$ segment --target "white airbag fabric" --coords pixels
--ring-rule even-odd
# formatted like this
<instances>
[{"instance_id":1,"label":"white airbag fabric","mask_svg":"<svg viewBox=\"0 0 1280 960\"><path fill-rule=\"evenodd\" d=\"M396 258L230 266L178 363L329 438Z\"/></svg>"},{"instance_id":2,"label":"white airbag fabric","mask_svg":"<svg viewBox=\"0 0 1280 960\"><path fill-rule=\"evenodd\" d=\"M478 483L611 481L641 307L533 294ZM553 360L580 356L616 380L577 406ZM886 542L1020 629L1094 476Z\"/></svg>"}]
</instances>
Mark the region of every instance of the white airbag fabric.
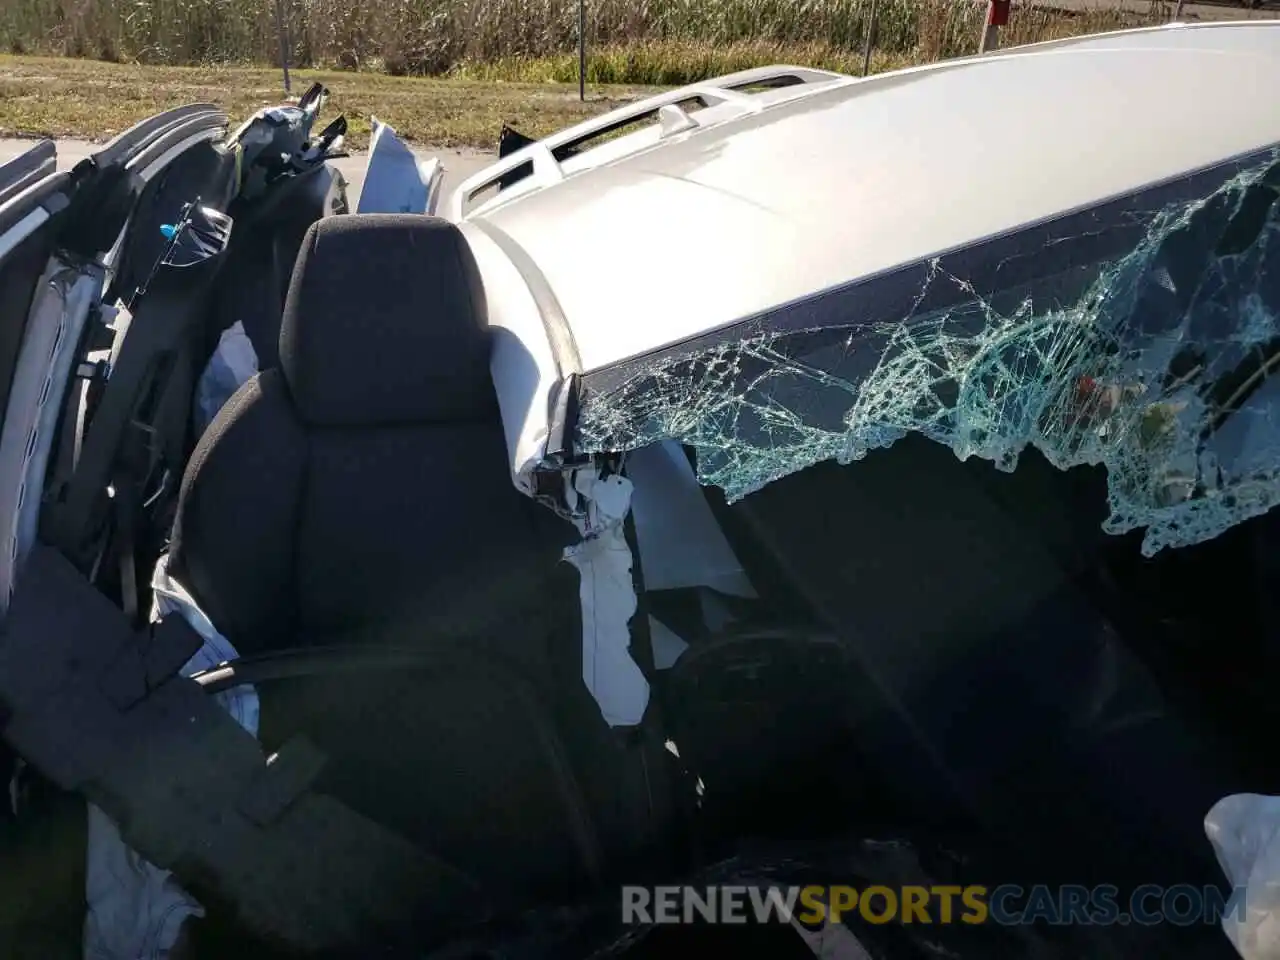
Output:
<instances>
[{"instance_id":1,"label":"white airbag fabric","mask_svg":"<svg viewBox=\"0 0 1280 960\"><path fill-rule=\"evenodd\" d=\"M183 923L190 916L203 916L203 908L179 886L171 874L149 863L125 845L114 823L91 804L89 808L86 893L88 907L83 942L85 960L167 960ZM165 616L182 616L205 642L182 669L185 676L237 658L237 651L215 628L183 587L167 574L166 557L161 557L151 578L155 597L152 613L153 621ZM255 689L245 685L217 695L217 700L244 728L257 735L260 705Z\"/></svg>"},{"instance_id":2,"label":"white airbag fabric","mask_svg":"<svg viewBox=\"0 0 1280 960\"><path fill-rule=\"evenodd\" d=\"M617 474L601 480L593 469L584 469L575 475L575 489L584 499L588 518L576 523L584 539L565 550L565 559L579 569L583 635L583 679L610 726L631 726L641 722L649 697L649 684L630 654L630 621L638 608L632 575L632 553L625 537L624 522L629 509L632 490L631 482Z\"/></svg>"},{"instance_id":3,"label":"white airbag fabric","mask_svg":"<svg viewBox=\"0 0 1280 960\"><path fill-rule=\"evenodd\" d=\"M1224 931L1244 960L1280 960L1280 797L1240 794L1223 798L1210 810L1205 821L1206 832L1222 868L1234 890L1222 920Z\"/></svg>"},{"instance_id":4,"label":"white airbag fabric","mask_svg":"<svg viewBox=\"0 0 1280 960\"><path fill-rule=\"evenodd\" d=\"M258 372L258 358L256 351L241 322L237 321L221 334L218 345L201 375L197 385L195 414L197 435L201 434L229 398L246 382Z\"/></svg>"},{"instance_id":5,"label":"white airbag fabric","mask_svg":"<svg viewBox=\"0 0 1280 960\"><path fill-rule=\"evenodd\" d=\"M439 159L420 160L397 135L394 129L375 117L371 117L372 132L365 176L356 212L360 214L371 213L405 213L433 215L438 202L443 169Z\"/></svg>"}]
</instances>

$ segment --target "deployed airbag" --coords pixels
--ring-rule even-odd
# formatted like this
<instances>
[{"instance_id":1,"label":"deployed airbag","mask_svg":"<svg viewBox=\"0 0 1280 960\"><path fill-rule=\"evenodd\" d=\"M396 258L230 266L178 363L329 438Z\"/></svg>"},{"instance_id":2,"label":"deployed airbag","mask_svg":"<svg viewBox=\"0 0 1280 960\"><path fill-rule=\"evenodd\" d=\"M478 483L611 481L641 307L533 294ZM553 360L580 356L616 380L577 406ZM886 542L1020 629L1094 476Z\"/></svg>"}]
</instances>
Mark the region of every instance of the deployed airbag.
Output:
<instances>
[{"instance_id":1,"label":"deployed airbag","mask_svg":"<svg viewBox=\"0 0 1280 960\"><path fill-rule=\"evenodd\" d=\"M84 960L164 960L176 942L182 925L190 916L204 916L204 909L169 872L153 865L127 846L114 822L92 803L89 808L86 890L87 912L84 939ZM237 651L215 628L184 588L167 573L167 557L160 557L150 582L156 599L150 619L155 623L167 616L180 616L204 641L198 650L180 670L185 677L239 657ZM257 734L259 712L257 693L251 686L240 686L216 695L217 700L246 731Z\"/></svg>"},{"instance_id":2,"label":"deployed airbag","mask_svg":"<svg viewBox=\"0 0 1280 960\"><path fill-rule=\"evenodd\" d=\"M1280 798L1253 794L1239 794L1223 798L1211 809L1205 819L1205 828L1223 870L1235 891L1222 920L1223 929L1244 960L1277 960L1280 956Z\"/></svg>"}]
</instances>

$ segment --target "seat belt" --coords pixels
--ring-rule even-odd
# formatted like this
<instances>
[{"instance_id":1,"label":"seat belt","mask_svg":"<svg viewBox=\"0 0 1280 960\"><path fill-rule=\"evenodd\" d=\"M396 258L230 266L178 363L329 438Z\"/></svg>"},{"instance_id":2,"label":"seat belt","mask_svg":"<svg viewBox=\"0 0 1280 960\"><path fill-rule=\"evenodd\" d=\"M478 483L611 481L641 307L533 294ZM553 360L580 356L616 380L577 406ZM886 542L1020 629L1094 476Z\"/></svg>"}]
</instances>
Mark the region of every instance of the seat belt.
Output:
<instances>
[{"instance_id":1,"label":"seat belt","mask_svg":"<svg viewBox=\"0 0 1280 960\"><path fill-rule=\"evenodd\" d=\"M127 330L118 334L118 352L84 435L81 451L71 473L43 512L41 536L64 552L82 572L92 577L105 554L118 564L122 582L133 581L133 590L122 589L122 605L136 617L138 602L135 550L143 503L153 492L147 489L158 467L168 471L167 483L181 476L186 421L165 410L174 397L169 384L191 358L190 341L205 313L205 293L219 273L231 231L231 219L195 204L190 204L169 245L146 284L133 299Z\"/></svg>"},{"instance_id":2,"label":"seat belt","mask_svg":"<svg viewBox=\"0 0 1280 960\"><path fill-rule=\"evenodd\" d=\"M4 740L57 786L81 793L119 826L123 840L149 861L173 873L205 906L225 909L241 927L266 941L295 950L369 956L371 947L423 945L462 926L464 917L483 919L488 912L475 883L395 833L311 788L324 759L303 741L293 741L266 760L256 739L193 681L177 673L203 641L181 617L168 617L148 631L139 631L55 549L38 543L25 563L6 619L0 623L0 727Z\"/></svg>"}]
</instances>

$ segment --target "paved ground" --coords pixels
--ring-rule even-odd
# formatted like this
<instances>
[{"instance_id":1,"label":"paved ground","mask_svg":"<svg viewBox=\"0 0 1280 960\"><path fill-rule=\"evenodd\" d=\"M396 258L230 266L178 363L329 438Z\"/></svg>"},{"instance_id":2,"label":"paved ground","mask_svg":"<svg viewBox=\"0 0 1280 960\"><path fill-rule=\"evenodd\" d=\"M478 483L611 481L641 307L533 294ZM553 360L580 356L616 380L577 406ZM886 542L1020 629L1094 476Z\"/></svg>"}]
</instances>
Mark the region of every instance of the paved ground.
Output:
<instances>
[{"instance_id":1,"label":"paved ground","mask_svg":"<svg viewBox=\"0 0 1280 960\"><path fill-rule=\"evenodd\" d=\"M493 161L493 155L478 151L443 150L439 151L416 151L422 157L438 156L445 167L444 195L448 194L455 185ZM353 208L357 201L363 180L366 158L365 154L361 153L334 162L349 182L349 193ZM57 145L60 168L69 168L99 147L86 141L60 140ZM0 139L0 163L18 155L30 146L32 141L22 140Z\"/></svg>"}]
</instances>

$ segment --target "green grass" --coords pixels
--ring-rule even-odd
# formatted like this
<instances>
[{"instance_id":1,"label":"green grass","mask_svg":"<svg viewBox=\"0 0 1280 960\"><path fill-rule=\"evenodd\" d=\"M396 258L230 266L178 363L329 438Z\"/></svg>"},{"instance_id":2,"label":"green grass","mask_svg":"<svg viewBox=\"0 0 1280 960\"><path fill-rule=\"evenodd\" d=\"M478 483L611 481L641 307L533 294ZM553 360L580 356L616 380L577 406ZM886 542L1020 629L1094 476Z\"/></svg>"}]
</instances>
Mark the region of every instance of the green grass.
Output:
<instances>
[{"instance_id":1,"label":"green grass","mask_svg":"<svg viewBox=\"0 0 1280 960\"><path fill-rule=\"evenodd\" d=\"M190 102L216 102L237 122L263 106L280 102L284 98L279 70L241 67L204 68L121 65L74 59L0 56L0 136L37 136L107 138L158 111ZM497 83L477 80L398 78L378 74L301 70L294 73L295 93L315 79L324 82L333 91L326 116L345 113L352 126L348 144L357 148L366 145L372 113L392 123L407 139L444 146L470 146L493 149L503 121L540 136L614 107L645 92L635 88L591 86L586 104L578 102L578 87L543 83Z\"/></svg>"}]
</instances>

